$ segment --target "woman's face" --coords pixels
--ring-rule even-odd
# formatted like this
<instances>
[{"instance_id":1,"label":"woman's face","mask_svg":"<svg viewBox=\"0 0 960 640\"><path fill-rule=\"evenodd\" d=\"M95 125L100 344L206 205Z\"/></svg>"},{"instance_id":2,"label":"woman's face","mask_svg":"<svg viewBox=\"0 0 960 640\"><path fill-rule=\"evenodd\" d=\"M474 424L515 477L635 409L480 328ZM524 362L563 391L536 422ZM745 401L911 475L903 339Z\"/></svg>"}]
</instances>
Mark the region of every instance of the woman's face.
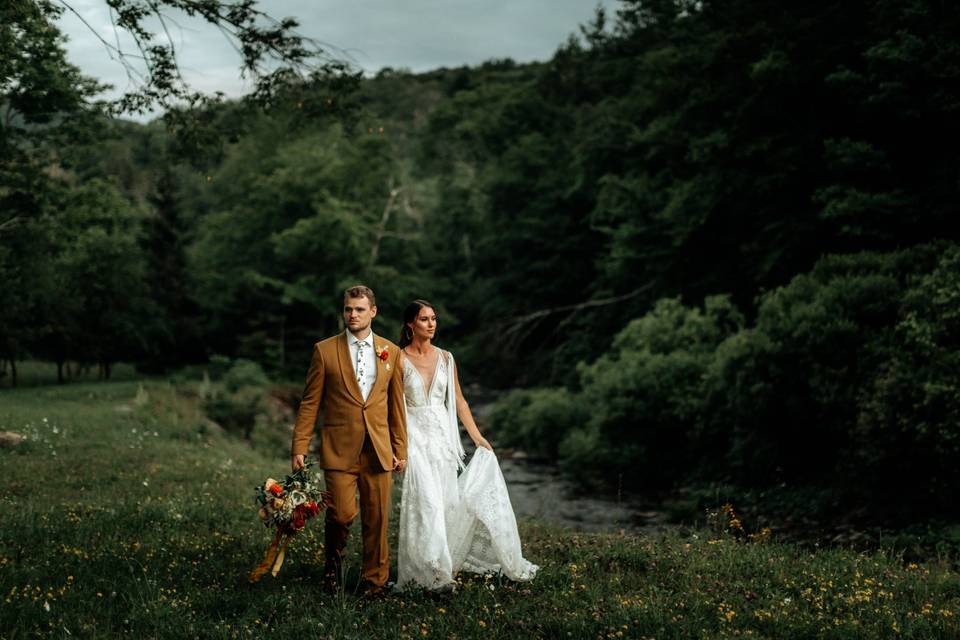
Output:
<instances>
[{"instance_id":1,"label":"woman's face","mask_svg":"<svg viewBox=\"0 0 960 640\"><path fill-rule=\"evenodd\" d=\"M418 312L417 317L408 326L412 329L414 337L423 340L432 340L435 336L437 325L437 317L435 311L429 307L422 307Z\"/></svg>"}]
</instances>

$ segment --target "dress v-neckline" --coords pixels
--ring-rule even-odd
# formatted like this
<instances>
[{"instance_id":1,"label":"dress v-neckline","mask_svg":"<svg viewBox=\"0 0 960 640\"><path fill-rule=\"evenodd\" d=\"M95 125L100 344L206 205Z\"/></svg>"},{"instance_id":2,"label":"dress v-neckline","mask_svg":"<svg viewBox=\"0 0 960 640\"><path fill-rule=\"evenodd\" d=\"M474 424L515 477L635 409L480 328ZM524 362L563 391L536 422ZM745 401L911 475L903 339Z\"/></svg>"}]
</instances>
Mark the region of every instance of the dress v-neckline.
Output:
<instances>
[{"instance_id":1,"label":"dress v-neckline","mask_svg":"<svg viewBox=\"0 0 960 640\"><path fill-rule=\"evenodd\" d=\"M421 381L421 385L425 392L425 399L429 402L434 384L436 380L439 368L441 354L439 348L434 347L437 352L436 362L434 366L434 372L429 387L426 383L419 369L408 356L407 359Z\"/></svg>"}]
</instances>

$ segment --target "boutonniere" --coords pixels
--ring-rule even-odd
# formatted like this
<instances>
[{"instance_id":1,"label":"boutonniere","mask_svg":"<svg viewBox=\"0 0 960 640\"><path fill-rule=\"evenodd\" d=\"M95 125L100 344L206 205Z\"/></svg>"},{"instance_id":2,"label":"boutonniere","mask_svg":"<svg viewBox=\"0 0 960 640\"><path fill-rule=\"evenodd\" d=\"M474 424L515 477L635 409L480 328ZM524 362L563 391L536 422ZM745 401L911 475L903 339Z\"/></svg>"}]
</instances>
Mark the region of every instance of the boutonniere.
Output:
<instances>
[{"instance_id":1,"label":"boutonniere","mask_svg":"<svg viewBox=\"0 0 960 640\"><path fill-rule=\"evenodd\" d=\"M388 347L381 345L375 346L376 355L380 360L386 363L389 357ZM390 366L389 364L386 364L386 368L389 370Z\"/></svg>"}]
</instances>

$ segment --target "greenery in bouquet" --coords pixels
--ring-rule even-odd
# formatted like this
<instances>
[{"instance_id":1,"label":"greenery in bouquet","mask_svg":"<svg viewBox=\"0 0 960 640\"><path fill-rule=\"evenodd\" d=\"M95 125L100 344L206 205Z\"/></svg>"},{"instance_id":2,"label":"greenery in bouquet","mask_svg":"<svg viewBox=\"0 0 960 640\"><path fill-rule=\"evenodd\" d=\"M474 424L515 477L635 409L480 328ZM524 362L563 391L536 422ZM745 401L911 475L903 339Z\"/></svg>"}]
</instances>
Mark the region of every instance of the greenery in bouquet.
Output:
<instances>
[{"instance_id":1,"label":"greenery in bouquet","mask_svg":"<svg viewBox=\"0 0 960 640\"><path fill-rule=\"evenodd\" d=\"M309 463L279 482L270 477L262 485L255 488L255 500L261 506L257 514L266 527L274 527L289 535L293 535L304 527L307 520L319 514L326 506L327 494L321 489L322 481L319 473L310 470L314 463Z\"/></svg>"},{"instance_id":2,"label":"greenery in bouquet","mask_svg":"<svg viewBox=\"0 0 960 640\"><path fill-rule=\"evenodd\" d=\"M321 489L322 482L320 474L311 470L313 463L308 463L280 481L269 478L261 485L255 488L255 500L260 505L258 516L265 526L275 528L275 536L262 561L248 577L250 582L257 582L268 570L276 577L283 562L286 545L290 538L305 527L306 521L322 512L329 502L329 494Z\"/></svg>"}]
</instances>

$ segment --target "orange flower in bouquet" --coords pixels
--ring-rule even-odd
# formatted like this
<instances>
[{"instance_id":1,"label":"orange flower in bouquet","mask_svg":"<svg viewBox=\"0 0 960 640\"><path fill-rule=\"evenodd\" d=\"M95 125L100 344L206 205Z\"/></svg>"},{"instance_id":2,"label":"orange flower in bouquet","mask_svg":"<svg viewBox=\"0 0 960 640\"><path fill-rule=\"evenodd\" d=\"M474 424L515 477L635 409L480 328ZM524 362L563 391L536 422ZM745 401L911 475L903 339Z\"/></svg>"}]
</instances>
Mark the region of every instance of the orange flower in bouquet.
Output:
<instances>
[{"instance_id":1,"label":"orange flower in bouquet","mask_svg":"<svg viewBox=\"0 0 960 640\"><path fill-rule=\"evenodd\" d=\"M278 573L283 562L287 543L297 533L305 527L307 520L317 516L329 503L330 497L328 493L321 490L321 479L319 473L311 472L312 462L307 464L285 478L282 483L270 477L261 485L255 488L255 500L259 505L258 516L267 528L275 528L275 535L261 562L248 576L249 582L256 582L268 571L275 577Z\"/></svg>"}]
</instances>

